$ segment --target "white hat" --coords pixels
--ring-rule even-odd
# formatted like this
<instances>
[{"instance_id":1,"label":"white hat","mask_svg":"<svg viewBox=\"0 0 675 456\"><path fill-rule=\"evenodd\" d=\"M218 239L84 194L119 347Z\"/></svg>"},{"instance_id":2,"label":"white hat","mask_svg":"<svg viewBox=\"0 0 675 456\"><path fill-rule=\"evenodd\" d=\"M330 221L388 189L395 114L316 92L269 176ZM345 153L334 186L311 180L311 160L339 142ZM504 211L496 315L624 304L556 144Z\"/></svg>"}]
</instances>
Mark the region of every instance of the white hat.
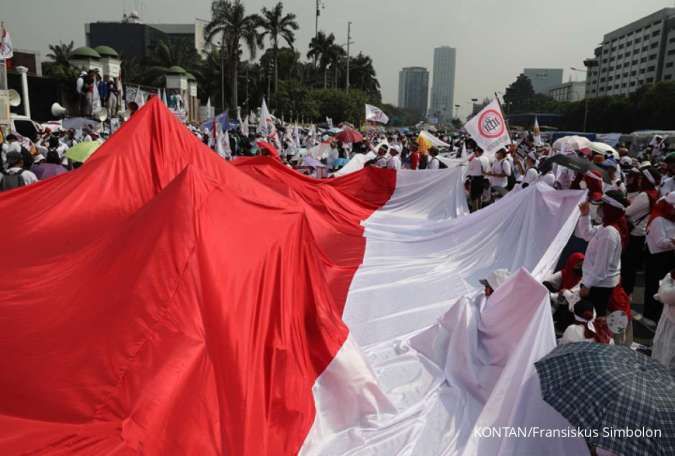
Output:
<instances>
[{"instance_id":1,"label":"white hat","mask_svg":"<svg viewBox=\"0 0 675 456\"><path fill-rule=\"evenodd\" d=\"M537 180L539 176L538 172L533 168L529 168L531 169L528 169L522 181L524 184L528 184L528 185L533 183Z\"/></svg>"},{"instance_id":2,"label":"white hat","mask_svg":"<svg viewBox=\"0 0 675 456\"><path fill-rule=\"evenodd\" d=\"M541 177L542 182L543 182L551 187L553 187L555 184L556 180L554 175L550 173L548 173Z\"/></svg>"},{"instance_id":3,"label":"white hat","mask_svg":"<svg viewBox=\"0 0 675 456\"><path fill-rule=\"evenodd\" d=\"M511 275L510 271L507 269L498 269L494 271L485 279L480 280L480 283L485 286L490 286L494 290L495 290L505 283Z\"/></svg>"}]
</instances>

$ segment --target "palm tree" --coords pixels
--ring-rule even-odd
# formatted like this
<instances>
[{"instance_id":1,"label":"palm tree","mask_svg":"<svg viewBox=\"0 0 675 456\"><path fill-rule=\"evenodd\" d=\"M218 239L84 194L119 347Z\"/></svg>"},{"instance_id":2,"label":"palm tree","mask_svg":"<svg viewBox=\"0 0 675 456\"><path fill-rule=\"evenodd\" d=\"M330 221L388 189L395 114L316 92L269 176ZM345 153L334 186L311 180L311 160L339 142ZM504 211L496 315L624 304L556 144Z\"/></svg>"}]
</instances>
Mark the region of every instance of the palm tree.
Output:
<instances>
[{"instance_id":1,"label":"palm tree","mask_svg":"<svg viewBox=\"0 0 675 456\"><path fill-rule=\"evenodd\" d=\"M346 51L342 47L338 45L331 46L330 52L331 66L334 70L335 74L334 84L334 88L337 89L339 80L339 71L342 63L346 61Z\"/></svg>"},{"instance_id":2,"label":"palm tree","mask_svg":"<svg viewBox=\"0 0 675 456\"><path fill-rule=\"evenodd\" d=\"M201 58L194 47L190 43L182 41L168 43L164 41L159 41L145 61L145 67L143 78L145 83L155 86L163 84L167 71L174 66L179 66L196 76L200 71Z\"/></svg>"},{"instance_id":3,"label":"palm tree","mask_svg":"<svg viewBox=\"0 0 675 456\"><path fill-rule=\"evenodd\" d=\"M263 46L262 38L257 29L260 22L260 17L256 15L246 15L244 5L238 0L213 0L211 7L212 18L205 28L205 37L208 42L213 43L216 37L220 37L219 45L223 56L227 55L231 63L231 108L235 109L238 105L238 73L241 54L241 41L243 40L252 58L255 58L256 51ZM222 95L222 104L224 108L224 89ZM222 80L224 86L224 71L222 71Z\"/></svg>"},{"instance_id":4,"label":"palm tree","mask_svg":"<svg viewBox=\"0 0 675 456\"><path fill-rule=\"evenodd\" d=\"M309 48L307 55L308 58L317 60L324 76L324 82L323 87L327 89L328 83L328 78L327 74L329 65L335 60L336 50L335 37L333 33L327 35L320 30L317 35L310 41Z\"/></svg>"},{"instance_id":5,"label":"palm tree","mask_svg":"<svg viewBox=\"0 0 675 456\"><path fill-rule=\"evenodd\" d=\"M274 91L277 92L278 88L278 64L279 38L283 39L292 50L295 39L294 31L299 29L296 19L296 15L292 13L284 15L282 2L279 2L271 11L263 6L261 19L259 25L262 29L261 38L269 38L274 50Z\"/></svg>"},{"instance_id":6,"label":"palm tree","mask_svg":"<svg viewBox=\"0 0 675 456\"><path fill-rule=\"evenodd\" d=\"M68 66L70 58L74 49L74 42L72 41L67 44L61 42L57 45L48 45L50 52L45 56L48 58L55 64L58 65Z\"/></svg>"},{"instance_id":7,"label":"palm tree","mask_svg":"<svg viewBox=\"0 0 675 456\"><path fill-rule=\"evenodd\" d=\"M380 93L380 85L377 79L376 74L371 57L368 56L360 53L350 60L350 80L355 87L362 90L367 93L375 95Z\"/></svg>"}]
</instances>

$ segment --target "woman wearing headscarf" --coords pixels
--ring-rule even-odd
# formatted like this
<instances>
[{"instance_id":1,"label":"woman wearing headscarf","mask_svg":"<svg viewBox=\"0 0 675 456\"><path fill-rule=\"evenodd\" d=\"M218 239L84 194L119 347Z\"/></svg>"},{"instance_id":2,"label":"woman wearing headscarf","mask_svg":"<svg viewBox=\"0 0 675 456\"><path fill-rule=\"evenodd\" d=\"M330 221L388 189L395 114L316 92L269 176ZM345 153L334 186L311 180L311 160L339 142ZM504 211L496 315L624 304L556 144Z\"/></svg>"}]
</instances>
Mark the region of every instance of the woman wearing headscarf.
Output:
<instances>
[{"instance_id":1,"label":"woman wearing headscarf","mask_svg":"<svg viewBox=\"0 0 675 456\"><path fill-rule=\"evenodd\" d=\"M566 328L574 321L572 313L568 308L570 302L578 299L579 287L582 277L582 269L584 258L584 253L576 252L569 256L563 268L559 271L553 274L544 280L544 285L548 288L551 293L551 302L553 307L554 319L556 329L562 331Z\"/></svg>"},{"instance_id":2,"label":"woman wearing headscarf","mask_svg":"<svg viewBox=\"0 0 675 456\"><path fill-rule=\"evenodd\" d=\"M629 198L630 204L626 211L626 216L631 228L629 242L622 256L622 281L624 288L629 295L633 293L637 271L642 267L644 260L644 253L646 229L650 213L658 198L658 191L660 180L660 175L654 167L644 167L639 170L633 170L631 182L631 186L635 191Z\"/></svg>"},{"instance_id":3,"label":"woman wearing headscarf","mask_svg":"<svg viewBox=\"0 0 675 456\"><path fill-rule=\"evenodd\" d=\"M612 335L607 327L606 320L610 299L614 290L620 283L621 258L622 246L628 241L628 228L624 213L627 202L622 193L615 191L610 191L601 197L601 205L600 212L603 224L599 226L592 226L590 215L590 204L586 202L580 205L581 216L577 224L576 235L589 243L582 269L580 296L590 301L593 305L597 314L595 326L598 333L601 338L608 341Z\"/></svg>"},{"instance_id":4,"label":"woman wearing headscarf","mask_svg":"<svg viewBox=\"0 0 675 456\"><path fill-rule=\"evenodd\" d=\"M648 260L646 264L645 293L645 306L644 315L655 322L659 320L663 307L662 303L653 298L659 287L659 281L664 275L675 267L675 192L671 192L665 197L659 200L656 204L648 222L647 231Z\"/></svg>"}]
</instances>

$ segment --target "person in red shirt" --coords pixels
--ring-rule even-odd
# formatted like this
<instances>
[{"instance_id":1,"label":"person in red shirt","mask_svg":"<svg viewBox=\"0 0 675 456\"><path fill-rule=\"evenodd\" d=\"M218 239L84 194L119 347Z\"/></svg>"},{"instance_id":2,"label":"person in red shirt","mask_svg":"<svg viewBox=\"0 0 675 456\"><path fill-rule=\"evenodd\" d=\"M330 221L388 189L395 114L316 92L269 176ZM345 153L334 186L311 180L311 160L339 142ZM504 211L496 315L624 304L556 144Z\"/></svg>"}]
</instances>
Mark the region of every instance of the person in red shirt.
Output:
<instances>
[{"instance_id":1,"label":"person in red shirt","mask_svg":"<svg viewBox=\"0 0 675 456\"><path fill-rule=\"evenodd\" d=\"M409 146L411 151L410 158L410 169L415 170L419 169L420 159L420 154L419 152L417 143L413 142L411 142Z\"/></svg>"}]
</instances>

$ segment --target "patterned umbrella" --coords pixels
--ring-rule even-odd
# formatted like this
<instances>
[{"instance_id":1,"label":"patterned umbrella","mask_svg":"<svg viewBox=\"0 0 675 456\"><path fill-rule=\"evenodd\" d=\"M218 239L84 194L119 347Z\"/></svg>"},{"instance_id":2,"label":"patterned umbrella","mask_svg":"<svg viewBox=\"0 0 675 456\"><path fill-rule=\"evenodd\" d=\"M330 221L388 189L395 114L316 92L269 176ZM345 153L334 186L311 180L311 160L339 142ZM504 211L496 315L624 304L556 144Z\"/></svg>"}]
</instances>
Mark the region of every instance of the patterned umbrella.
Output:
<instances>
[{"instance_id":1,"label":"patterned umbrella","mask_svg":"<svg viewBox=\"0 0 675 456\"><path fill-rule=\"evenodd\" d=\"M535 364L540 380L544 400L552 406L573 425L581 429L590 445L608 450L623 456L642 456L675 455L675 377L671 376L667 369L652 359L623 346L610 345L582 342L560 346L547 356Z\"/></svg>"},{"instance_id":2,"label":"patterned umbrella","mask_svg":"<svg viewBox=\"0 0 675 456\"><path fill-rule=\"evenodd\" d=\"M363 135L355 130L347 127L343 129L343 130L336 134L335 139L341 142L346 143L358 143L364 140Z\"/></svg>"}]
</instances>

